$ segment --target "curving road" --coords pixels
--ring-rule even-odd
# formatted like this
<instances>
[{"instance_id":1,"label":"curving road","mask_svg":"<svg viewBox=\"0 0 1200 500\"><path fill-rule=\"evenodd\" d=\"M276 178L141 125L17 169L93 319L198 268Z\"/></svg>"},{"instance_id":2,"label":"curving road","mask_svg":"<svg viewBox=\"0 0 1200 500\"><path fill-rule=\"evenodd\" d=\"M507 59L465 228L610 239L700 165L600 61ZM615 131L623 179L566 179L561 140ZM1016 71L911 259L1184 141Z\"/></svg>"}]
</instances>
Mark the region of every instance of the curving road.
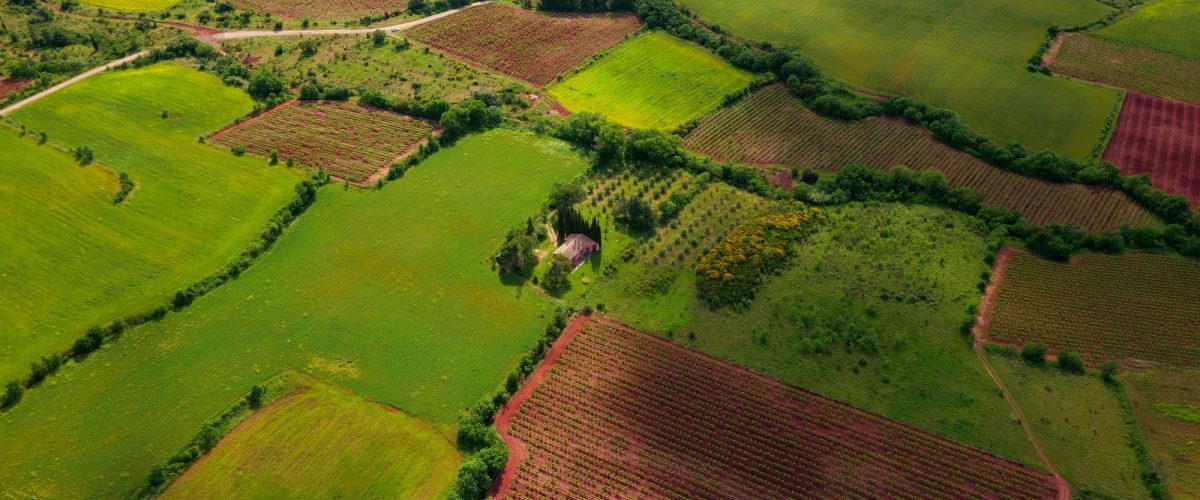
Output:
<instances>
[{"instance_id":1,"label":"curving road","mask_svg":"<svg viewBox=\"0 0 1200 500\"><path fill-rule=\"evenodd\" d=\"M380 30L387 32L397 32L431 22L469 8L490 3L494 0L482 0L457 9L453 9L414 20L389 26L351 29L311 29L274 31L270 30L232 31L202 34L196 37L202 41L211 42L249 38L316 35L332 35L365 34ZM91 69L6 107L0 110L0 115L9 115L14 111L89 77L112 68L132 61L150 52L146 50L117 59Z\"/></svg>"}]
</instances>

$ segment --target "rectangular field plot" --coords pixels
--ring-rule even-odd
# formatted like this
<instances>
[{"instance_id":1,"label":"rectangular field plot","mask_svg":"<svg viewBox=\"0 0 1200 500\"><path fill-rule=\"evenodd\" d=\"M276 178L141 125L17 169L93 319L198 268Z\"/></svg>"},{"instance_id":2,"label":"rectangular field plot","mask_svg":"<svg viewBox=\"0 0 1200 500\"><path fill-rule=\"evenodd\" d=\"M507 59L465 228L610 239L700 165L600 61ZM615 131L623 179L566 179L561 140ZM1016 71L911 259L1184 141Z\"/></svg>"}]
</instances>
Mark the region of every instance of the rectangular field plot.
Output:
<instances>
[{"instance_id":1,"label":"rectangular field plot","mask_svg":"<svg viewBox=\"0 0 1200 500\"><path fill-rule=\"evenodd\" d=\"M366 16L385 16L392 12L403 12L407 5L407 0L325 0L317 1L311 0L291 1L269 0L235 0L231 3L241 9L268 13L284 19L302 19L309 18L323 21L328 20L356 20Z\"/></svg>"},{"instance_id":2,"label":"rectangular field plot","mask_svg":"<svg viewBox=\"0 0 1200 500\"><path fill-rule=\"evenodd\" d=\"M1025 62L1044 39L1047 27L1086 24L1112 11L1100 2L1075 0L1047 0L1007 2L988 0L931 0L916 2L901 0L760 0L748 3L723 0L682 0L698 17L738 36L780 47L796 48L808 55L830 76L871 94L904 95L956 111L965 123L1002 143L1017 141L1033 150L1050 149L1080 160L1092 152L1108 114L1118 102L1117 91L1082 82L1052 78L1026 71Z\"/></svg>"},{"instance_id":3,"label":"rectangular field plot","mask_svg":"<svg viewBox=\"0 0 1200 500\"><path fill-rule=\"evenodd\" d=\"M581 63L597 51L613 45L640 28L641 23L633 14L588 14L582 15L550 14L503 4L488 4L466 10L410 30L408 36L478 66L538 85L548 85L559 75Z\"/></svg>"},{"instance_id":4,"label":"rectangular field plot","mask_svg":"<svg viewBox=\"0 0 1200 500\"><path fill-rule=\"evenodd\" d=\"M1054 72L1085 80L1099 82L1158 97L1200 103L1200 79L1196 78L1200 71L1200 60L1192 60L1169 53L1084 34L1066 34L1061 41L1061 45L1051 59L1049 65Z\"/></svg>"},{"instance_id":5,"label":"rectangular field plot","mask_svg":"<svg viewBox=\"0 0 1200 500\"><path fill-rule=\"evenodd\" d=\"M437 497L451 482L460 461L454 444L441 429L427 422L349 392L320 383L307 381L308 387L273 402L237 426L211 451L185 473L161 497L165 499L211 498L317 497L328 498Z\"/></svg>"},{"instance_id":6,"label":"rectangular field plot","mask_svg":"<svg viewBox=\"0 0 1200 500\"><path fill-rule=\"evenodd\" d=\"M670 129L698 117L719 105L725 96L743 88L751 82L751 74L734 67L700 47L661 33L656 32L637 37L616 47L613 51L586 69L550 87L547 91L571 112L597 112L627 127Z\"/></svg>"},{"instance_id":7,"label":"rectangular field plot","mask_svg":"<svg viewBox=\"0 0 1200 500\"><path fill-rule=\"evenodd\" d=\"M523 442L529 456L509 464L510 475L502 479L501 494L517 498L570 497L678 497L772 498L815 497L953 498L977 497L1050 498L1056 491L1047 474L910 428L895 422L710 358L697 352L604 319L581 318L571 325L550 354L548 370L537 387L529 386L514 397L515 412L507 407L498 419L502 431Z\"/></svg>"},{"instance_id":8,"label":"rectangular field plot","mask_svg":"<svg viewBox=\"0 0 1200 500\"><path fill-rule=\"evenodd\" d=\"M211 142L229 147L244 147L247 152L267 157L272 151L278 152L280 163L292 157L302 166L325 169L330 174L356 182L373 181L372 176L382 172L401 157L412 150L433 131L433 125L425 121L395 113L347 102L324 101L318 102L301 101L283 104L262 115L225 130L213 136Z\"/></svg>"},{"instance_id":9,"label":"rectangular field plot","mask_svg":"<svg viewBox=\"0 0 1200 500\"><path fill-rule=\"evenodd\" d=\"M1119 167L1125 175L1149 173L1154 186L1168 193L1187 197L1194 205L1200 202L1200 106L1183 102L1165 100L1131 92L1126 96L1116 130L1103 155L1103 159Z\"/></svg>"},{"instance_id":10,"label":"rectangular field plot","mask_svg":"<svg viewBox=\"0 0 1200 500\"><path fill-rule=\"evenodd\" d=\"M1053 350L1069 350L1080 354L1086 363L1094 366L1110 360L1130 358L1186 366L1200 366L1200 289L1200 264L1169 255L1149 254L1130 254L1119 256L1088 254L1076 257L1070 265L1041 260L1025 252L1007 250L998 259L993 281L999 280L993 296L986 298L991 311L986 328L987 339L1018 346L1031 342L1043 343Z\"/></svg>"},{"instance_id":11,"label":"rectangular field plot","mask_svg":"<svg viewBox=\"0 0 1200 500\"><path fill-rule=\"evenodd\" d=\"M895 120L873 118L854 123L847 123L822 117L808 109L783 86L769 86L749 96L737 104L706 117L685 140L689 148L719 160L754 165L785 165L791 167L810 167L821 170L836 170L848 164L861 163L874 168L888 168L905 165L916 170L935 169L943 171L952 185L968 187L981 193L988 204L1019 212L1033 224L1072 223L1094 230L1112 230L1123 224L1148 225L1155 223L1153 217L1121 193L1111 189L1048 182L1006 171L940 143L924 130Z\"/></svg>"}]
</instances>

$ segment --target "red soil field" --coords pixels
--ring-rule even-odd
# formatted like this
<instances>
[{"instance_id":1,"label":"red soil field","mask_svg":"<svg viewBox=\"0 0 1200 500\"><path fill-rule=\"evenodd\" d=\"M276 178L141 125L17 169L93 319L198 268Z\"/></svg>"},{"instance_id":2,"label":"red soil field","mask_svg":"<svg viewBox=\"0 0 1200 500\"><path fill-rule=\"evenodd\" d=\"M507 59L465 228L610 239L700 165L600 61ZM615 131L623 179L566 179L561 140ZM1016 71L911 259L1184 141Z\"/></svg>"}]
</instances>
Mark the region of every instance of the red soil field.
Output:
<instances>
[{"instance_id":1,"label":"red soil field","mask_svg":"<svg viewBox=\"0 0 1200 500\"><path fill-rule=\"evenodd\" d=\"M1125 98L1115 132L1104 153L1103 159L1117 166L1126 174L1150 173L1153 185L1168 193L1185 196L1194 204L1200 203L1200 105L1162 99L1129 91Z\"/></svg>"},{"instance_id":2,"label":"red soil field","mask_svg":"<svg viewBox=\"0 0 1200 500\"><path fill-rule=\"evenodd\" d=\"M848 164L860 163L877 169L905 165L915 170L936 169L943 172L951 185L968 187L982 194L987 204L1019 212L1033 224L1072 223L1094 231L1115 229L1125 222L1134 225L1155 225L1158 221L1122 193L1108 188L1048 182L1006 171L939 142L924 130L897 120L873 118L851 123L825 118L811 111L782 85L773 85L754 93L735 105L706 116L685 141L687 147L717 160L767 167L771 165L834 171Z\"/></svg>"},{"instance_id":3,"label":"red soil field","mask_svg":"<svg viewBox=\"0 0 1200 500\"><path fill-rule=\"evenodd\" d=\"M355 182L373 182L379 173L410 152L433 131L433 125L426 121L349 102L316 102L294 101L279 106L263 114L215 134L209 142L229 147L244 146L248 152L267 157L271 151L278 151L281 164L291 157L300 165L312 168L323 168L332 175Z\"/></svg>"},{"instance_id":4,"label":"red soil field","mask_svg":"<svg viewBox=\"0 0 1200 500\"><path fill-rule=\"evenodd\" d=\"M498 497L535 498L619 497L838 498L861 497L902 498L1052 498L1057 494L1050 475L923 432L737 367L603 318L583 318L572 324L555 345L558 355L549 358L497 419L498 428L514 450L498 491Z\"/></svg>"},{"instance_id":5,"label":"red soil field","mask_svg":"<svg viewBox=\"0 0 1200 500\"><path fill-rule=\"evenodd\" d=\"M640 20L633 14L569 14L548 13L497 3L472 8L409 30L410 37L478 66L540 86L550 84L561 74L583 62L598 51L614 45L641 27Z\"/></svg>"},{"instance_id":6,"label":"red soil field","mask_svg":"<svg viewBox=\"0 0 1200 500\"><path fill-rule=\"evenodd\" d=\"M10 79L6 78L4 79L0 79L0 100L6 99L11 95L32 82L27 80Z\"/></svg>"},{"instance_id":7,"label":"red soil field","mask_svg":"<svg viewBox=\"0 0 1200 500\"><path fill-rule=\"evenodd\" d=\"M286 19L310 19L322 22L330 20L356 20L366 16L379 16L406 10L407 4L406 0L386 0L382 2L369 0L308 0L292 1L270 0L234 0L233 4L240 9L270 13L274 16Z\"/></svg>"},{"instance_id":8,"label":"red soil field","mask_svg":"<svg viewBox=\"0 0 1200 500\"><path fill-rule=\"evenodd\" d=\"M981 304L981 322L985 340L1018 347L1031 342L1046 344L1052 351L1067 350L1079 353L1086 364L1096 366L1111 360L1131 359L1182 366L1200 367L1200 286L1200 263L1175 256L1161 254L1079 255L1068 264L1047 261L1020 250L1006 250L997 261L991 284Z\"/></svg>"}]
</instances>

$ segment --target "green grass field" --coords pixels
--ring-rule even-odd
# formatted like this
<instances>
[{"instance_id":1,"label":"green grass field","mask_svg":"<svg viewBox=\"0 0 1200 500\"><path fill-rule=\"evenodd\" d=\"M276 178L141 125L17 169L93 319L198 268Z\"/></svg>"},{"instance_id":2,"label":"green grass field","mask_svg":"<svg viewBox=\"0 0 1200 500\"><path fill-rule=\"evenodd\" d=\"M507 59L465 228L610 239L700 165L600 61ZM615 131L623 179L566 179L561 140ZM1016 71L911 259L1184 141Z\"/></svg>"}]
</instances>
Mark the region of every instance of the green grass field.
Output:
<instances>
[{"instance_id":1,"label":"green grass field","mask_svg":"<svg viewBox=\"0 0 1200 500\"><path fill-rule=\"evenodd\" d=\"M977 301L986 243L974 221L958 213L922 206L856 205L828 208L829 219L799 251L794 267L767 281L756 299L746 311L709 311L696 299L694 265L677 266L678 275L665 286L639 286L647 276L653 279L666 262L653 260L657 252L650 251L599 287L591 299L604 305L608 316L665 335L715 356L896 420L1036 467L1040 462L1018 425L1009 419L1010 411L958 328L967 317L967 304ZM730 200L713 205L719 207L746 206L744 202ZM720 232L720 216L701 219L713 221L713 232ZM706 234L706 228L692 229L693 234ZM851 339L856 347L843 347Z\"/></svg>"},{"instance_id":2,"label":"green grass field","mask_svg":"<svg viewBox=\"0 0 1200 500\"><path fill-rule=\"evenodd\" d=\"M1099 139L1106 117L1119 101L1117 91L1085 83L1029 73L1024 67L1051 25L1065 26L1086 23L1103 17L1110 9L1091 0L1064 0L997 2L986 0L935 0L918 4L896 0L805 1L769 0L754 2L731 2L724 0L682 0L699 16L737 35L782 46L797 47L812 57L828 74L855 87L878 93L906 95L955 110L970 126L1003 142L1016 140L1034 149L1050 148L1075 158L1086 158Z\"/></svg>"},{"instance_id":3,"label":"green grass field","mask_svg":"<svg viewBox=\"0 0 1200 500\"><path fill-rule=\"evenodd\" d=\"M122 339L32 392L0 421L0 485L11 486L18 496L113 496L123 493L186 442L207 419L268 374L290 367L441 425L454 423L459 412L493 389L541 333L552 307L535 291L503 284L491 268L491 259L510 226L524 220L542 205L553 182L577 176L589 163L561 142L508 132L495 132L463 139L457 145L441 151L381 191L361 192L331 185L269 252L244 274L163 321L126 332Z\"/></svg>"},{"instance_id":4,"label":"green grass field","mask_svg":"<svg viewBox=\"0 0 1200 500\"><path fill-rule=\"evenodd\" d=\"M141 12L162 9L179 2L179 0L84 0L80 3L90 6L102 9L131 12Z\"/></svg>"},{"instance_id":5,"label":"green grass field","mask_svg":"<svg viewBox=\"0 0 1200 500\"><path fill-rule=\"evenodd\" d=\"M1121 376L1133 407L1134 414L1164 481L1164 485L1171 498L1200 498L1200 423L1178 418L1180 413L1200 414L1200 392L1195 389L1200 386L1200 371L1163 368L1149 368L1126 373ZM1169 407L1176 412L1166 411Z\"/></svg>"},{"instance_id":6,"label":"green grass field","mask_svg":"<svg viewBox=\"0 0 1200 500\"><path fill-rule=\"evenodd\" d=\"M736 92L750 83L753 75L731 66L705 49L658 32L646 34L620 44L598 62L548 88L549 93L571 112L598 112L623 125L638 128L672 129L717 107L726 95Z\"/></svg>"},{"instance_id":7,"label":"green grass field","mask_svg":"<svg viewBox=\"0 0 1200 500\"><path fill-rule=\"evenodd\" d=\"M1148 4L1136 10L1133 15L1096 32L1096 36L1148 48L1172 53L1192 59L1200 59L1200 17L1200 0L1160 0Z\"/></svg>"},{"instance_id":8,"label":"green grass field","mask_svg":"<svg viewBox=\"0 0 1200 500\"><path fill-rule=\"evenodd\" d=\"M1115 396L1097 376L1065 374L1053 367L1030 367L1018 358L989 354L990 362L1020 405L1038 440L1049 459L1071 484L1075 492L1086 491L1098 492L1108 497L1125 499L1146 498L1148 494L1139 477L1137 459L1126 439L1126 430Z\"/></svg>"},{"instance_id":9,"label":"green grass field","mask_svg":"<svg viewBox=\"0 0 1200 500\"><path fill-rule=\"evenodd\" d=\"M206 498L277 498L281 497L370 498L394 497L438 498L453 479L461 460L454 443L453 435L427 422L326 384L317 383L306 389L275 401L252 416L227 435L212 451L177 480L162 496L168 499Z\"/></svg>"},{"instance_id":10,"label":"green grass field","mask_svg":"<svg viewBox=\"0 0 1200 500\"><path fill-rule=\"evenodd\" d=\"M103 73L15 112L11 118L35 131L47 131L50 142L39 147L31 135L21 140L11 128L0 128L0 150L5 151L5 177L0 183L0 220L6 221L0 240L0 316L0 381L25 375L32 360L66 348L88 328L166 302L172 292L224 267L261 231L272 214L288 202L301 173L270 167L262 158L236 157L221 149L196 143L196 137L221 127L251 110L252 102L243 91L223 85L215 76L174 65L159 65L144 69ZM117 171L126 171L137 187L123 204L114 207L111 199L118 190ZM60 148L72 148L86 144L95 151L95 163L82 168Z\"/></svg>"}]
</instances>

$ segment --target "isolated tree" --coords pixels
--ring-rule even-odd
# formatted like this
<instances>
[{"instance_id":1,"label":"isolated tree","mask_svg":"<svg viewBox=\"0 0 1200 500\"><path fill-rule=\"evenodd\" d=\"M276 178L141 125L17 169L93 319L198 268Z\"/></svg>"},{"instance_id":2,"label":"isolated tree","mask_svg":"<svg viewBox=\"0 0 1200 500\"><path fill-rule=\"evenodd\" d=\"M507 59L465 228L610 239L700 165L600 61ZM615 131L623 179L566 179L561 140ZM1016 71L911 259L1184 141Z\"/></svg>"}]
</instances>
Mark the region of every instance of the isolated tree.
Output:
<instances>
[{"instance_id":1,"label":"isolated tree","mask_svg":"<svg viewBox=\"0 0 1200 500\"><path fill-rule=\"evenodd\" d=\"M261 385L254 385L246 398L247 402L251 408L256 409L261 406L263 398L267 392Z\"/></svg>"},{"instance_id":2,"label":"isolated tree","mask_svg":"<svg viewBox=\"0 0 1200 500\"><path fill-rule=\"evenodd\" d=\"M550 202L553 208L561 210L571 207L583 199L584 195L583 189L576 183L570 182L555 182L551 189Z\"/></svg>"},{"instance_id":3,"label":"isolated tree","mask_svg":"<svg viewBox=\"0 0 1200 500\"><path fill-rule=\"evenodd\" d=\"M267 71L258 71L252 75L247 90L252 97L259 100L264 100L274 95L281 95L287 88L284 82L279 76Z\"/></svg>"},{"instance_id":4,"label":"isolated tree","mask_svg":"<svg viewBox=\"0 0 1200 500\"><path fill-rule=\"evenodd\" d=\"M1115 383L1114 375L1118 367L1116 363L1112 361L1110 361L1101 365L1101 370L1100 375L1103 381L1107 383Z\"/></svg>"},{"instance_id":5,"label":"isolated tree","mask_svg":"<svg viewBox=\"0 0 1200 500\"><path fill-rule=\"evenodd\" d=\"M21 400L23 393L23 389L18 381L11 381L7 383L4 393L0 398L0 409L5 409L9 408L17 403Z\"/></svg>"},{"instance_id":6,"label":"isolated tree","mask_svg":"<svg viewBox=\"0 0 1200 500\"><path fill-rule=\"evenodd\" d=\"M1047 347L1043 344L1037 343L1026 343L1023 348L1021 355L1028 364L1039 365L1044 364L1045 360L1045 355L1047 351Z\"/></svg>"},{"instance_id":7,"label":"isolated tree","mask_svg":"<svg viewBox=\"0 0 1200 500\"><path fill-rule=\"evenodd\" d=\"M269 155L269 164L272 166L277 165L279 160L279 154L276 150L272 150Z\"/></svg>"},{"instance_id":8,"label":"isolated tree","mask_svg":"<svg viewBox=\"0 0 1200 500\"><path fill-rule=\"evenodd\" d=\"M1065 372L1074 373L1084 373L1084 365L1079 355L1070 351L1062 351L1058 354L1057 363L1058 368Z\"/></svg>"},{"instance_id":9,"label":"isolated tree","mask_svg":"<svg viewBox=\"0 0 1200 500\"><path fill-rule=\"evenodd\" d=\"M502 274L524 274L532 264L536 262L536 256L532 253L538 244L533 237L526 234L518 234L512 233L501 247L496 259Z\"/></svg>"},{"instance_id":10,"label":"isolated tree","mask_svg":"<svg viewBox=\"0 0 1200 500\"><path fill-rule=\"evenodd\" d=\"M373 43L375 47L379 47L383 46L386 42L387 37L385 33L381 30L377 29L372 32L371 37Z\"/></svg>"},{"instance_id":11,"label":"isolated tree","mask_svg":"<svg viewBox=\"0 0 1200 500\"><path fill-rule=\"evenodd\" d=\"M568 278L571 271L571 263L564 255L555 254L552 259L542 279L542 284L547 290L554 291L559 291L565 288L569 282Z\"/></svg>"}]
</instances>

